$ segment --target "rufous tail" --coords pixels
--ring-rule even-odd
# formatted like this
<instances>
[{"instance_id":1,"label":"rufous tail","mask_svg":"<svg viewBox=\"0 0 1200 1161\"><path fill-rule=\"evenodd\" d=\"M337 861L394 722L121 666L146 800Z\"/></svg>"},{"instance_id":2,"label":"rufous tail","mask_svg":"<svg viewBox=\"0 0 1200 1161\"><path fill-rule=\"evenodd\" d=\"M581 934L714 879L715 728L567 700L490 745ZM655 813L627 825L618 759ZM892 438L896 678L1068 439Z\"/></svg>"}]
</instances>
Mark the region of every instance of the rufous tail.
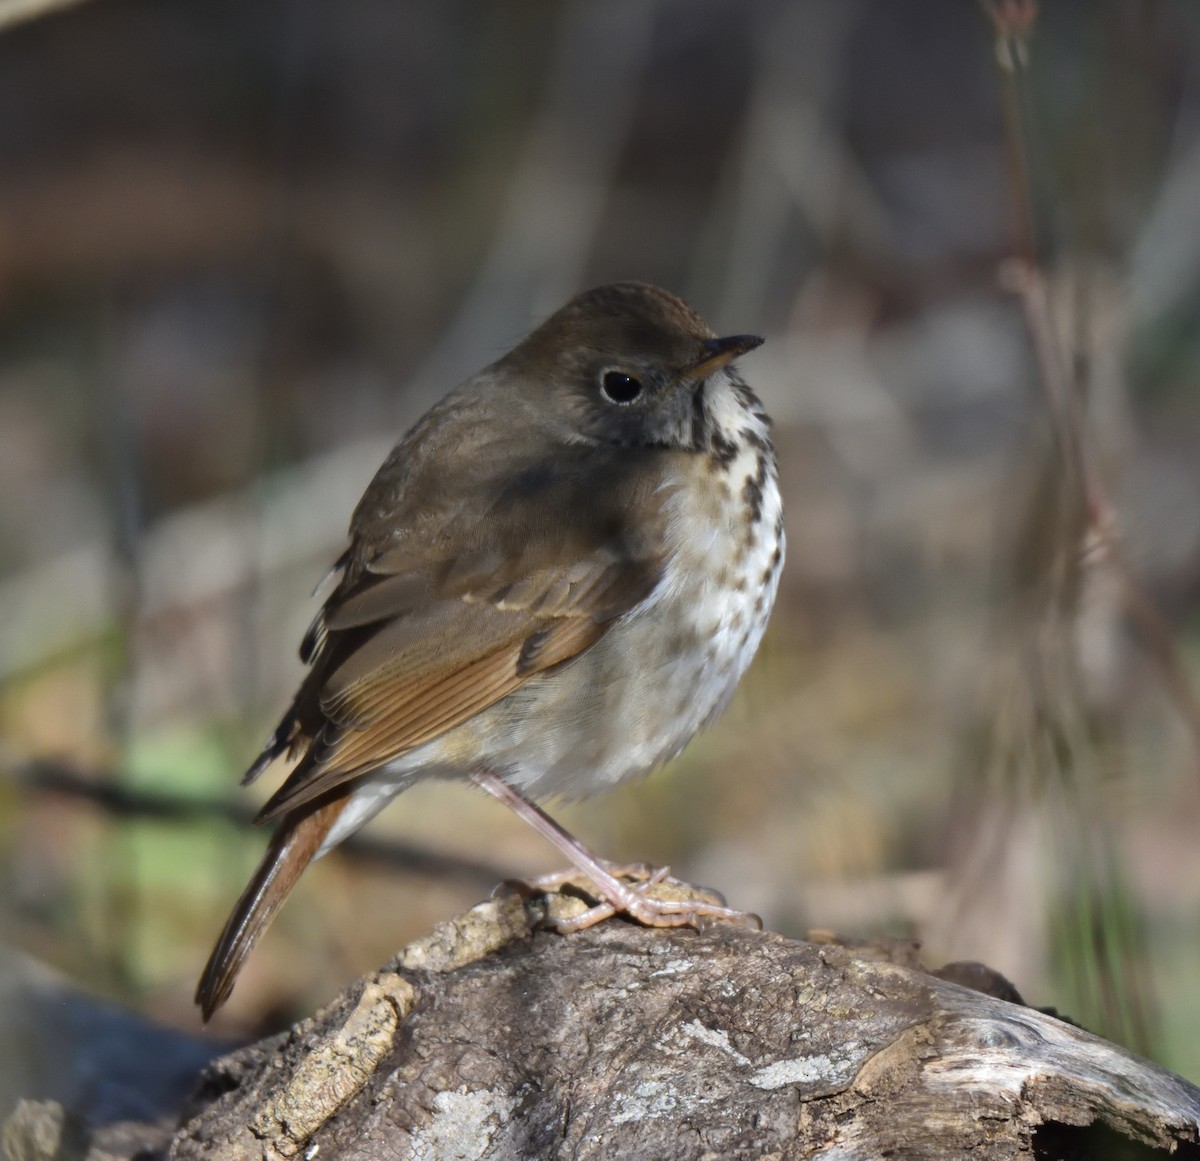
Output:
<instances>
[{"instance_id":1,"label":"rufous tail","mask_svg":"<svg viewBox=\"0 0 1200 1161\"><path fill-rule=\"evenodd\" d=\"M283 817L258 868L233 909L201 975L194 998L206 1023L229 998L240 970L261 934L266 930L304 870L314 857L349 799L343 797L310 810L301 808Z\"/></svg>"}]
</instances>

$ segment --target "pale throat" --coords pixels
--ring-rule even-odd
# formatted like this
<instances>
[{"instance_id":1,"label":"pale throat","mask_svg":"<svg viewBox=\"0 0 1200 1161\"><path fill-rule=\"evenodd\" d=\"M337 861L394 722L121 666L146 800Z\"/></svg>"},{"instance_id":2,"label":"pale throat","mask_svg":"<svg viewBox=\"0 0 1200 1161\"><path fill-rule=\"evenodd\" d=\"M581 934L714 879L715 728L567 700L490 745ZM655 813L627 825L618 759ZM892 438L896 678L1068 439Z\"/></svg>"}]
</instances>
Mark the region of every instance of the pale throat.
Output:
<instances>
[{"instance_id":1,"label":"pale throat","mask_svg":"<svg viewBox=\"0 0 1200 1161\"><path fill-rule=\"evenodd\" d=\"M719 433L740 443L749 443L756 449L763 449L769 455L771 469L774 470L774 450L770 442L770 421L759 399L750 388L727 369L723 369L710 378L703 388L703 408L710 442L715 434Z\"/></svg>"}]
</instances>

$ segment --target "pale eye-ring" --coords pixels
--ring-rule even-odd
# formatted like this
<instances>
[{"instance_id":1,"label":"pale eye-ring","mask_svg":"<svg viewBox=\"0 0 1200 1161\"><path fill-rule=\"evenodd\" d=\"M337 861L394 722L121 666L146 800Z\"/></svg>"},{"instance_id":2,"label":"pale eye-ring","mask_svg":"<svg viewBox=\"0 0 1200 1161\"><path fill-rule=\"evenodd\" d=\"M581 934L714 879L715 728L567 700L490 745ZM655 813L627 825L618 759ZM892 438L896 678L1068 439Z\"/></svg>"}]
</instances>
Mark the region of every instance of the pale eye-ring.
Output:
<instances>
[{"instance_id":1,"label":"pale eye-ring","mask_svg":"<svg viewBox=\"0 0 1200 1161\"><path fill-rule=\"evenodd\" d=\"M603 374L601 382L601 392L608 401L620 405L627 405L636 400L642 392L643 386L639 379L627 373L616 370L609 370Z\"/></svg>"}]
</instances>

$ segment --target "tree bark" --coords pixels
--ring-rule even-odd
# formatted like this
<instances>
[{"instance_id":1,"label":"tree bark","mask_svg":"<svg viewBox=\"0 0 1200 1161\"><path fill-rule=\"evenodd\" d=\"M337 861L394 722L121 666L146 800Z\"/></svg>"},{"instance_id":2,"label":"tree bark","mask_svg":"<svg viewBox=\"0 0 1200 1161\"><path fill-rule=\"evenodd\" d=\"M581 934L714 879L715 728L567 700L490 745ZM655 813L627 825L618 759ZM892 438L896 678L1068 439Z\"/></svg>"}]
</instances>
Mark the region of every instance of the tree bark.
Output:
<instances>
[{"instance_id":1,"label":"tree bark","mask_svg":"<svg viewBox=\"0 0 1200 1161\"><path fill-rule=\"evenodd\" d=\"M481 905L410 946L381 971L354 984L323 1010L285 1033L212 1062L171 1138L148 1155L181 1159L340 1158L527 1159L636 1158L657 1161L709 1158L1044 1158L1200 1156L1200 1089L1062 1020L1025 1006L1002 978L977 965L954 965L935 975L917 967L914 946L897 942L855 946L799 941L737 927L649 930L616 920L565 937L540 928L546 912L579 904L566 895L523 897L514 892ZM98 1135L91 1157L123 1155ZM12 1119L5 1142L19 1140Z\"/></svg>"}]
</instances>

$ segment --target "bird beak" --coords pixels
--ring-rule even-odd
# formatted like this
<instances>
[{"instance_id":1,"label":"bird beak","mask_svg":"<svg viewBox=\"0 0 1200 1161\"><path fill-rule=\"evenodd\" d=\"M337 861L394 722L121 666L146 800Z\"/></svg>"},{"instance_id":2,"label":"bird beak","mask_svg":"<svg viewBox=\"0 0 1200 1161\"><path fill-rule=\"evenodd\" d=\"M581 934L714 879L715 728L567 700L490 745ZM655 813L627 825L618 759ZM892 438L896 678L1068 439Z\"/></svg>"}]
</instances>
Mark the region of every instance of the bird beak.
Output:
<instances>
[{"instance_id":1,"label":"bird beak","mask_svg":"<svg viewBox=\"0 0 1200 1161\"><path fill-rule=\"evenodd\" d=\"M736 358L758 347L764 342L764 338L754 335L737 335L708 340L704 343L705 355L700 362L688 368L686 374L689 379L703 379L724 367Z\"/></svg>"}]
</instances>

